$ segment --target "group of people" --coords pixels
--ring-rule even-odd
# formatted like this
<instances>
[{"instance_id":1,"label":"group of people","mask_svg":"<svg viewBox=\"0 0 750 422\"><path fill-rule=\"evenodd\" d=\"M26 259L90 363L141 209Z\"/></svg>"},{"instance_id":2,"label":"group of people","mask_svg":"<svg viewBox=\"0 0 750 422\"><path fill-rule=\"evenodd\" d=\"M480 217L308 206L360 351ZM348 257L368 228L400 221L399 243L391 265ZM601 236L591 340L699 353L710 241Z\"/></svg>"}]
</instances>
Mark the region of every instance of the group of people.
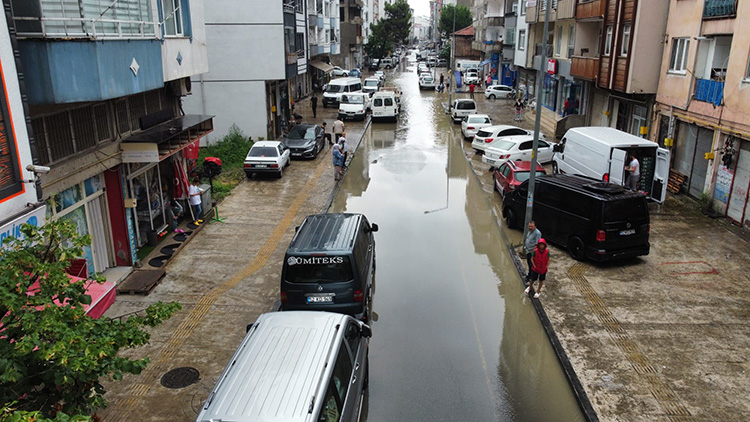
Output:
<instances>
[{"instance_id":1,"label":"group of people","mask_svg":"<svg viewBox=\"0 0 750 422\"><path fill-rule=\"evenodd\" d=\"M534 298L539 298L542 291L542 288L548 271L549 259L549 252L548 245L533 220L528 223L528 233L524 243L524 247L528 268L528 272L526 278L526 282L528 285L523 292L528 295L533 288L535 291ZM538 288L534 289L534 283L539 280Z\"/></svg>"}]
</instances>

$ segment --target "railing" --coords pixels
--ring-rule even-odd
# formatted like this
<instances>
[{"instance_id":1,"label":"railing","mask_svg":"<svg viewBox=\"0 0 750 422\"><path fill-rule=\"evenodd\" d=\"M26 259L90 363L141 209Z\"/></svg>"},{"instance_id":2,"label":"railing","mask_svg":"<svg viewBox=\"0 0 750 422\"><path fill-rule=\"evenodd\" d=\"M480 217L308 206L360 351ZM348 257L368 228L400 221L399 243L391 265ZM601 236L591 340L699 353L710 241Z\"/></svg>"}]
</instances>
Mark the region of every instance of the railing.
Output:
<instances>
[{"instance_id":1,"label":"railing","mask_svg":"<svg viewBox=\"0 0 750 422\"><path fill-rule=\"evenodd\" d=\"M535 51L534 55L537 56L541 56L542 52L543 44L540 43L535 45ZM547 47L546 56L549 58L553 56L553 46L551 45L547 45Z\"/></svg>"},{"instance_id":2,"label":"railing","mask_svg":"<svg viewBox=\"0 0 750 422\"><path fill-rule=\"evenodd\" d=\"M292 52L294 53L287 53L286 56L286 64L288 65L297 64L297 61L298 57L297 52Z\"/></svg>"},{"instance_id":3,"label":"railing","mask_svg":"<svg viewBox=\"0 0 750 422\"><path fill-rule=\"evenodd\" d=\"M704 6L703 17L708 18L731 17L736 16L736 0L706 0Z\"/></svg>"},{"instance_id":4,"label":"railing","mask_svg":"<svg viewBox=\"0 0 750 422\"><path fill-rule=\"evenodd\" d=\"M286 13L294 13L295 11L295 5L294 1L285 1L283 5L283 11Z\"/></svg>"},{"instance_id":5,"label":"railing","mask_svg":"<svg viewBox=\"0 0 750 422\"><path fill-rule=\"evenodd\" d=\"M592 81L596 81L598 76L599 62L599 57L571 57L571 67L570 74L575 77Z\"/></svg>"},{"instance_id":6,"label":"railing","mask_svg":"<svg viewBox=\"0 0 750 422\"><path fill-rule=\"evenodd\" d=\"M579 20L586 19L602 19L604 15L606 4L605 0L582 1L580 0L576 6L575 18Z\"/></svg>"},{"instance_id":7,"label":"railing","mask_svg":"<svg viewBox=\"0 0 750 422\"><path fill-rule=\"evenodd\" d=\"M711 103L717 106L722 105L723 97L724 82L706 79L696 79L694 98L699 101Z\"/></svg>"}]
</instances>

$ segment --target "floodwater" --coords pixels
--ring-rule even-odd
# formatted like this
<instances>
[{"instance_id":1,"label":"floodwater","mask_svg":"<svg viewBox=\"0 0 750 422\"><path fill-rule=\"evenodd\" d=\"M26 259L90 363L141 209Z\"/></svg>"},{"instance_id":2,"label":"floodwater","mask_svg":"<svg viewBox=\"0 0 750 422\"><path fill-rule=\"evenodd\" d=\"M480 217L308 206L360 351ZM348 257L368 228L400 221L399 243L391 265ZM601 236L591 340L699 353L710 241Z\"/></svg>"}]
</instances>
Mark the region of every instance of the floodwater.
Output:
<instances>
[{"instance_id":1,"label":"floodwater","mask_svg":"<svg viewBox=\"0 0 750 422\"><path fill-rule=\"evenodd\" d=\"M365 401L363 421L581 421L585 420L529 299L524 297L522 283L507 250L508 239L491 211L491 192L485 192L472 172L461 147L460 129L454 127L440 105L449 95L420 90L412 63L406 71L389 74L387 84L402 88L404 110L398 123L372 123L354 157L330 211L363 213L381 229L376 234L376 284L370 356L370 388Z\"/></svg>"}]
</instances>

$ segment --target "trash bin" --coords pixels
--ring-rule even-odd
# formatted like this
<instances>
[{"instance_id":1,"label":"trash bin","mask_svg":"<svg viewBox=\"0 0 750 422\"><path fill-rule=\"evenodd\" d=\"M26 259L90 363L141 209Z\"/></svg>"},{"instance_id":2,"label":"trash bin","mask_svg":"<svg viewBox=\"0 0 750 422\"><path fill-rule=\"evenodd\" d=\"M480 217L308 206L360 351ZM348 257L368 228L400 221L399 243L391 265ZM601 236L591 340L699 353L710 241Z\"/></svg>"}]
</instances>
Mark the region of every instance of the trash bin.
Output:
<instances>
[{"instance_id":1,"label":"trash bin","mask_svg":"<svg viewBox=\"0 0 750 422\"><path fill-rule=\"evenodd\" d=\"M202 212L201 218L206 215L211 211L213 206L212 201L212 195L211 186L208 184L203 184L198 187L204 192L201 195Z\"/></svg>"},{"instance_id":2,"label":"trash bin","mask_svg":"<svg viewBox=\"0 0 750 422\"><path fill-rule=\"evenodd\" d=\"M157 246L158 242L158 237L156 231L150 230L148 231L147 232L147 245L150 246Z\"/></svg>"}]
</instances>

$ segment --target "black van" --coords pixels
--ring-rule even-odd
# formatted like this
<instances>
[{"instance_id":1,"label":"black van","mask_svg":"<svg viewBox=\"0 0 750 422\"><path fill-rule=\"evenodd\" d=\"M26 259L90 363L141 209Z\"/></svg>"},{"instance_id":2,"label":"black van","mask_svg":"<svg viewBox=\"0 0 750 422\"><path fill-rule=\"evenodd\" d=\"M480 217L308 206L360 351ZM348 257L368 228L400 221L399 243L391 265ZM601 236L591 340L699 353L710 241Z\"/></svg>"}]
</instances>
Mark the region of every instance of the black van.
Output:
<instances>
[{"instance_id":1,"label":"black van","mask_svg":"<svg viewBox=\"0 0 750 422\"><path fill-rule=\"evenodd\" d=\"M281 310L317 310L349 314L366 322L369 318L369 307L372 299L375 267L375 242L373 233L378 230L377 224L370 224L363 214L319 214L307 216L297 231L287 250L282 271L280 292Z\"/></svg>"},{"instance_id":2,"label":"black van","mask_svg":"<svg viewBox=\"0 0 750 422\"><path fill-rule=\"evenodd\" d=\"M546 241L567 247L570 254L576 260L587 258L596 261L602 261L648 255L650 247L649 240L650 220L646 196L617 185L582 176L556 174L537 177L534 193L533 218ZM523 224L529 182L525 181L515 190L506 195L503 202L503 215L509 227L517 227Z\"/></svg>"}]
</instances>

